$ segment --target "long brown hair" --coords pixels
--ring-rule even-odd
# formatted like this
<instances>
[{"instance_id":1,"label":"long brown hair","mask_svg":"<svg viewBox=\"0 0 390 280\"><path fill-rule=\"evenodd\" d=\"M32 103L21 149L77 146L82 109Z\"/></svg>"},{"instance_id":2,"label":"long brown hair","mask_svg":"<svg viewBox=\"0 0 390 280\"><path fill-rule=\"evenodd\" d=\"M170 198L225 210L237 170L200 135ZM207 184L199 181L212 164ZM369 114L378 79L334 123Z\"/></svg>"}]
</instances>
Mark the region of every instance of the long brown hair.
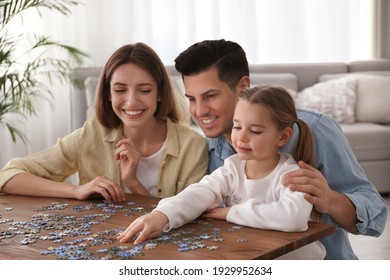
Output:
<instances>
[{"instance_id":1,"label":"long brown hair","mask_svg":"<svg viewBox=\"0 0 390 280\"><path fill-rule=\"evenodd\" d=\"M297 162L301 160L313 166L315 165L314 158L314 143L312 134L310 128L304 121L299 119L296 112L294 101L288 91L282 87L269 85L263 85L265 86L260 86L249 89L243 90L241 98L248 102L266 107L270 112L274 122L281 131L288 127L294 128L293 127L296 123L300 131L298 141L293 151L292 155Z\"/></svg>"},{"instance_id":2,"label":"long brown hair","mask_svg":"<svg viewBox=\"0 0 390 280\"><path fill-rule=\"evenodd\" d=\"M109 99L110 93L110 81L115 70L121 65L129 63L133 63L141 67L149 73L157 81L158 93L162 100L158 103L154 117L165 120L168 118L175 122L180 122L185 123L189 122L189 114L185 107L184 97L179 95L171 84L169 77L163 63L155 51L144 43L138 42L139 43L124 45L115 51L108 60L100 75L96 94L95 107L97 118L102 125L108 128L117 128L122 122L113 110Z\"/></svg>"}]
</instances>

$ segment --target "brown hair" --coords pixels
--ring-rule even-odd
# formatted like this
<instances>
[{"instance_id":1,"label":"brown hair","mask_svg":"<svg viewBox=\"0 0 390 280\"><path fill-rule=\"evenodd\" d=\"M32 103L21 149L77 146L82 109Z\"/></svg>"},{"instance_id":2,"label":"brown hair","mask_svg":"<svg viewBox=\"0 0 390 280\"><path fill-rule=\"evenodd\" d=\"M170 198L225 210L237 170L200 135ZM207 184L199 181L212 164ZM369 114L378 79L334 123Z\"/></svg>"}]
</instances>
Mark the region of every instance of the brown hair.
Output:
<instances>
[{"instance_id":1,"label":"brown hair","mask_svg":"<svg viewBox=\"0 0 390 280\"><path fill-rule=\"evenodd\" d=\"M314 167L314 142L309 126L302 120L298 119L295 106L293 99L287 90L278 86L266 85L244 90L240 98L253 104L258 104L267 108L270 112L274 122L281 131L288 127L294 128L292 126L296 123L300 131L298 141L293 151L292 155L297 162L301 160L313 166Z\"/></svg>"},{"instance_id":2,"label":"brown hair","mask_svg":"<svg viewBox=\"0 0 390 280\"><path fill-rule=\"evenodd\" d=\"M110 81L115 70L121 65L129 63L133 63L141 67L145 70L150 73L157 83L158 94L161 98L154 115L157 118L165 120L168 118L175 122L189 122L188 110L184 109L184 98L175 91L171 83L165 67L161 60L155 51L144 43L138 42L139 43L125 45L114 52L108 60L101 73L97 87L95 107L97 118L102 125L108 128L116 128L121 125L121 121L113 110L109 99L110 93Z\"/></svg>"}]
</instances>

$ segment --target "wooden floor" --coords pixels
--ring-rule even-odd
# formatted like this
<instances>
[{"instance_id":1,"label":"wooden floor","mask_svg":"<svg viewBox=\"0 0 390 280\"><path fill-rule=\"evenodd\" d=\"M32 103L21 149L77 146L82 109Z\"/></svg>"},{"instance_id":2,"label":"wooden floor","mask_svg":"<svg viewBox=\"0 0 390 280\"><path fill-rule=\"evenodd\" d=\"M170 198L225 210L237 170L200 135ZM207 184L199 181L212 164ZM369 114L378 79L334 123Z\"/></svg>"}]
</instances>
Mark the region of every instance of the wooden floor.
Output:
<instances>
[{"instance_id":1,"label":"wooden floor","mask_svg":"<svg viewBox=\"0 0 390 280\"><path fill-rule=\"evenodd\" d=\"M388 213L387 221L385 229L383 233L380 237L373 237L354 235L350 234L350 240L352 244L354 251L360 260L390 260L390 213ZM384 196L387 206L390 212L390 195Z\"/></svg>"}]
</instances>

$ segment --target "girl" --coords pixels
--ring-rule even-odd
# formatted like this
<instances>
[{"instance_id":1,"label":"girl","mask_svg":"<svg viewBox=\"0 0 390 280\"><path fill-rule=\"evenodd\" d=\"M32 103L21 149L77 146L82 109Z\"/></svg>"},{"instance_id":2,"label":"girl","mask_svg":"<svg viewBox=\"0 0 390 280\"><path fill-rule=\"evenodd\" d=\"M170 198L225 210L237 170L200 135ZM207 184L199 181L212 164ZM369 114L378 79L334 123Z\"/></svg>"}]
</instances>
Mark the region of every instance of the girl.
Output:
<instances>
[{"instance_id":1,"label":"girl","mask_svg":"<svg viewBox=\"0 0 390 280\"><path fill-rule=\"evenodd\" d=\"M306 231L313 206L303 198L303 193L293 192L283 186L281 182L283 174L299 168L297 161L313 162L313 142L309 127L303 121L298 119L293 100L287 91L283 88L271 86L263 86L254 88L244 91L237 104L234 115L231 142L237 153L225 160L224 166L216 170L210 175L206 176L198 183L190 186L176 196L161 200L155 210L151 213L135 220L118 238L122 243L128 240L140 232L134 243L138 244L148 238L158 236L163 231L178 227L195 219L203 213L203 217L219 219L238 224L258 228L285 231ZM323 259L325 255L325 250L322 244L318 241L283 256L288 259ZM277 150L290 140L294 123L298 125L301 133L293 155L281 153ZM225 202L226 208L218 207Z\"/></svg>"},{"instance_id":2,"label":"girl","mask_svg":"<svg viewBox=\"0 0 390 280\"><path fill-rule=\"evenodd\" d=\"M143 42L120 47L108 60L101 74L96 95L96 115L87 121L84 126L58 141L56 145L24 158L10 161L0 173L0 192L33 196L65 197L80 199L86 199L96 192L109 201L125 201L124 192L153 196L166 197L174 195L190 184L197 182L206 174L208 161L207 152L207 145L203 137L185 124L185 109L179 106L179 96L175 95L165 68L157 54ZM78 171L80 185L72 185L64 181L70 176Z\"/></svg>"}]
</instances>

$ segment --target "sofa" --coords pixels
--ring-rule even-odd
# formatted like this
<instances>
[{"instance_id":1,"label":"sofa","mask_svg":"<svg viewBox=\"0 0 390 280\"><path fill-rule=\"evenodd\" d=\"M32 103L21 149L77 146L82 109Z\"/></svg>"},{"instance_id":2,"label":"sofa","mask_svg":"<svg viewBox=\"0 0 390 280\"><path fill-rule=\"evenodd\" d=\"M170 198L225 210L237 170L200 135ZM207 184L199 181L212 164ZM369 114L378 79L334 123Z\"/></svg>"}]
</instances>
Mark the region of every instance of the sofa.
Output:
<instances>
[{"instance_id":1,"label":"sofa","mask_svg":"<svg viewBox=\"0 0 390 280\"><path fill-rule=\"evenodd\" d=\"M276 84L286 87L295 99L297 107L305 107L324 112L338 121L358 161L379 192L383 194L390 193L390 60L370 60L368 61L305 63L255 64L250 65L250 77L252 86L263 84ZM93 110L96 85L102 68L98 67L74 69L72 76L74 82L71 87L70 97L71 107L71 130L77 129L82 126L87 117ZM179 92L183 93L184 89L181 78L173 66L166 66L173 84Z\"/></svg>"}]
</instances>

